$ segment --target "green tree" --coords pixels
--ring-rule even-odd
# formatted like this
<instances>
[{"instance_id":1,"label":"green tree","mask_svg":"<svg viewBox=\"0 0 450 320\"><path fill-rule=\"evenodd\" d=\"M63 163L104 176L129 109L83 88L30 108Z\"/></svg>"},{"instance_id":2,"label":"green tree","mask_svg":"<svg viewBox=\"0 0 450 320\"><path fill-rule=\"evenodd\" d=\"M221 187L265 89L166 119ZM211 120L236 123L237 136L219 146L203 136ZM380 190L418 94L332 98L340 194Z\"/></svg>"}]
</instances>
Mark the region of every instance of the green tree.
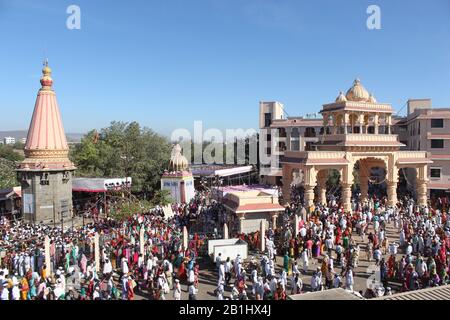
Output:
<instances>
[{"instance_id":1,"label":"green tree","mask_svg":"<svg viewBox=\"0 0 450 320\"><path fill-rule=\"evenodd\" d=\"M167 190L159 190L155 192L153 197L151 201L152 206L155 207L156 205L165 206L171 204L173 201L173 199L172 199L169 191Z\"/></svg>"},{"instance_id":2,"label":"green tree","mask_svg":"<svg viewBox=\"0 0 450 320\"><path fill-rule=\"evenodd\" d=\"M24 158L24 156L19 152L15 151L13 146L7 145L0 145L0 158L1 158L14 162L22 161Z\"/></svg>"},{"instance_id":3,"label":"green tree","mask_svg":"<svg viewBox=\"0 0 450 320\"><path fill-rule=\"evenodd\" d=\"M109 127L101 129L99 133L95 131L91 131L82 139L81 143L74 148L71 153L71 158L78 168L77 176L84 176L122 177L129 176L132 178L132 191L136 193L151 194L159 189L160 178L165 169L167 168L170 157L171 146L167 139L159 135L148 128L141 128L137 122L128 123L122 122L112 122Z\"/></svg>"},{"instance_id":4,"label":"green tree","mask_svg":"<svg viewBox=\"0 0 450 320\"><path fill-rule=\"evenodd\" d=\"M14 162L12 162L3 158L0 158L0 189L12 188L18 185L18 182L16 178L15 167Z\"/></svg>"}]
</instances>

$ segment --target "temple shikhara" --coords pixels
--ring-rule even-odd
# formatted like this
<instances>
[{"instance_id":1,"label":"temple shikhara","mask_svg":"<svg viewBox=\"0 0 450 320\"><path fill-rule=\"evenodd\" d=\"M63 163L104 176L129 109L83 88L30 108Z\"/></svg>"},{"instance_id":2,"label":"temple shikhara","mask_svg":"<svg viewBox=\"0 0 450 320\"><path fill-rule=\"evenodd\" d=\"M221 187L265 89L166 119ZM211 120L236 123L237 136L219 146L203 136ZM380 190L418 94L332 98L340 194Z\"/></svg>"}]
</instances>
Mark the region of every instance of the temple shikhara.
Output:
<instances>
[{"instance_id":1,"label":"temple shikhara","mask_svg":"<svg viewBox=\"0 0 450 320\"><path fill-rule=\"evenodd\" d=\"M52 87L53 83L51 76L51 70L46 61L45 63L40 81L41 87L38 93L24 149L26 159L17 167L18 178L21 183L22 193L22 210L24 219L30 222L37 223L41 222L48 223L52 222L56 223L62 220L71 218L72 204L72 173L76 169L74 165L69 159L69 147L67 142L55 93Z\"/></svg>"},{"instance_id":2,"label":"temple shikhara","mask_svg":"<svg viewBox=\"0 0 450 320\"><path fill-rule=\"evenodd\" d=\"M315 201L326 204L326 185L330 169L339 171L344 210L349 211L351 207L352 189L356 179L359 179L361 196L363 202L368 196L368 186L371 179L373 169L384 170L389 205L394 206L397 202L397 184L399 180L399 170L406 169L416 171L417 203L423 206L427 204L427 186L428 180L427 167L432 161L427 157L427 151L400 151L400 147L404 146L399 140L397 135L391 133L392 119L394 110L390 104L380 103L364 88L359 79L356 79L353 85L345 95L341 92L334 103L323 105L322 112L324 130L315 146L315 151L286 151L282 160L283 188L283 194L286 200L290 200L290 188L295 176L303 176L303 181L305 206L311 207Z\"/></svg>"},{"instance_id":3,"label":"temple shikhara","mask_svg":"<svg viewBox=\"0 0 450 320\"><path fill-rule=\"evenodd\" d=\"M189 164L187 158L182 153L182 147L177 143L172 150L169 166L169 170L165 171L161 179L161 189L169 191L173 201L185 203L188 202L195 197L194 180L192 173L189 168Z\"/></svg>"}]
</instances>

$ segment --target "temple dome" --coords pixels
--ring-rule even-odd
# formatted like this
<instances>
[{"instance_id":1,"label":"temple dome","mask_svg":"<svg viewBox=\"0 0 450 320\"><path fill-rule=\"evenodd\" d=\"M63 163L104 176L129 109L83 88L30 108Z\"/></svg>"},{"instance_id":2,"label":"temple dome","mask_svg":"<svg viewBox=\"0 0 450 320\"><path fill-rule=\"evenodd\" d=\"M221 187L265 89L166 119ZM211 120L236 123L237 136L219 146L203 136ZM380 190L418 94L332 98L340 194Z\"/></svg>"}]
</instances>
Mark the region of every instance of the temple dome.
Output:
<instances>
[{"instance_id":1,"label":"temple dome","mask_svg":"<svg viewBox=\"0 0 450 320\"><path fill-rule=\"evenodd\" d=\"M346 98L348 101L365 102L369 102L369 100L370 96L368 92L361 83L359 79L355 79L355 80L352 87L348 90L346 94Z\"/></svg>"},{"instance_id":2,"label":"temple dome","mask_svg":"<svg viewBox=\"0 0 450 320\"><path fill-rule=\"evenodd\" d=\"M339 95L336 99L335 101L336 103L345 102L347 101L347 99L343 93L342 90Z\"/></svg>"},{"instance_id":3,"label":"temple dome","mask_svg":"<svg viewBox=\"0 0 450 320\"><path fill-rule=\"evenodd\" d=\"M368 102L373 103L377 103L377 101L375 97L371 94L370 94Z\"/></svg>"},{"instance_id":4,"label":"temple dome","mask_svg":"<svg viewBox=\"0 0 450 320\"><path fill-rule=\"evenodd\" d=\"M188 161L186 157L182 155L182 150L181 145L177 144L173 147L169 166L169 170L178 172L179 171L185 171L188 169L189 165Z\"/></svg>"}]
</instances>

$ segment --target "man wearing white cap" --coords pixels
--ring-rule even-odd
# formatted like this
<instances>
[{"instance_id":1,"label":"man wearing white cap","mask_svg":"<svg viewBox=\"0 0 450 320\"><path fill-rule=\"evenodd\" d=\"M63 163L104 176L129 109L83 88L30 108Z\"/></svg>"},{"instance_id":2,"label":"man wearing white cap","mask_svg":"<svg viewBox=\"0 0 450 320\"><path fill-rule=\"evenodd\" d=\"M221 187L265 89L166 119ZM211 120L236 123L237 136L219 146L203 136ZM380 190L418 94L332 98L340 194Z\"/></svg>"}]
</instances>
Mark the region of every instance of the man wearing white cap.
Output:
<instances>
[{"instance_id":1,"label":"man wearing white cap","mask_svg":"<svg viewBox=\"0 0 450 320\"><path fill-rule=\"evenodd\" d=\"M181 285L180 287L179 279L175 279L174 292L173 294L174 300L181 300Z\"/></svg>"}]
</instances>

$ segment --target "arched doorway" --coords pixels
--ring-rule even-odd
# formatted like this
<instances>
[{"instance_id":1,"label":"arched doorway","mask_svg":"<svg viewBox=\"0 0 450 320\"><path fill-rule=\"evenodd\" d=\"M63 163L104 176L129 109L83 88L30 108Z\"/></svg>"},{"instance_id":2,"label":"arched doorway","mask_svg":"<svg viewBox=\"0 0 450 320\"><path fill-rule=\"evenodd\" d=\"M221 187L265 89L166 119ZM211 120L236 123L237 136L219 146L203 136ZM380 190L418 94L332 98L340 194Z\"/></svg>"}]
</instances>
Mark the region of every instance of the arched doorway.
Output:
<instances>
[{"instance_id":1,"label":"arched doorway","mask_svg":"<svg viewBox=\"0 0 450 320\"><path fill-rule=\"evenodd\" d=\"M317 177L317 185L315 189L316 199L318 203L323 204L327 204L328 200L332 199L336 200L340 197L340 193L341 175L338 169L319 169Z\"/></svg>"},{"instance_id":2,"label":"arched doorway","mask_svg":"<svg viewBox=\"0 0 450 320\"><path fill-rule=\"evenodd\" d=\"M387 195L386 183L387 173L385 162L383 160L374 158L367 158L356 161L353 172L355 189L356 193L356 198L363 202L374 196L381 198Z\"/></svg>"}]
</instances>

